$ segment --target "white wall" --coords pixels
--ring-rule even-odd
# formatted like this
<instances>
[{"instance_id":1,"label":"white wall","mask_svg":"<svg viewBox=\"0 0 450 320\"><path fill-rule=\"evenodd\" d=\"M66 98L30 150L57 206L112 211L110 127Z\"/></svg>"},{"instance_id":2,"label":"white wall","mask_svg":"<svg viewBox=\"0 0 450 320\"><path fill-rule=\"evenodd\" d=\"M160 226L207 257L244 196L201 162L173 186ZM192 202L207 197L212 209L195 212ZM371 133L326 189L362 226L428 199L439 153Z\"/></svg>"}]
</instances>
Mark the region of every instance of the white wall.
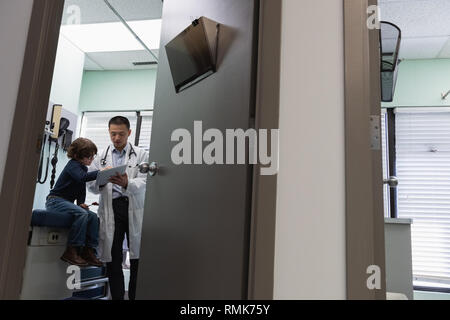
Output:
<instances>
[{"instance_id":1,"label":"white wall","mask_svg":"<svg viewBox=\"0 0 450 320\"><path fill-rule=\"evenodd\" d=\"M50 101L63 105L63 108L75 114L79 114L79 105L81 88L83 76L83 72L85 57L85 53L75 46L62 35L59 38L57 53L50 97Z\"/></svg>"},{"instance_id":2,"label":"white wall","mask_svg":"<svg viewBox=\"0 0 450 320\"><path fill-rule=\"evenodd\" d=\"M80 127L81 117L79 110L79 104L83 75L83 70L85 58L85 53L75 46L63 36L60 36L59 39L54 71L51 91L50 96L50 102L63 105L63 108L78 116L78 128ZM37 184L35 195L33 209L45 209L45 201L50 189L51 165L49 171L49 176L47 181L44 185ZM66 153L59 149L57 168L55 182L69 160ZM79 130L74 131L74 140L77 136ZM45 150L47 158L48 150L46 146ZM51 151L54 152L54 144Z\"/></svg>"},{"instance_id":3,"label":"white wall","mask_svg":"<svg viewBox=\"0 0 450 320\"><path fill-rule=\"evenodd\" d=\"M4 169L12 126L23 62L33 2L32 0L0 0L0 84L0 190L2 184Z\"/></svg>"},{"instance_id":4,"label":"white wall","mask_svg":"<svg viewBox=\"0 0 450 320\"><path fill-rule=\"evenodd\" d=\"M346 299L345 228L345 189L344 78L343 3L338 0L283 0L282 35L281 97L280 106L280 167L278 182L275 259L274 292L274 299Z\"/></svg>"}]
</instances>

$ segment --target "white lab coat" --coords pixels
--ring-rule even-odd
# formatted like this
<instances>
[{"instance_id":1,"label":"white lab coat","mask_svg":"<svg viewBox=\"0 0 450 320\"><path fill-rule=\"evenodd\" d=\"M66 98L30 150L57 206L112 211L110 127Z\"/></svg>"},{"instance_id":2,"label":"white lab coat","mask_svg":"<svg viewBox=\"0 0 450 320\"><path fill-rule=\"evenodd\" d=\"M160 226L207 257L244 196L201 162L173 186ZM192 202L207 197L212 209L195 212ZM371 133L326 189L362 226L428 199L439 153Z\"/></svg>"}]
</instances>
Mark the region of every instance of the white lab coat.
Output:
<instances>
[{"instance_id":1,"label":"white lab coat","mask_svg":"<svg viewBox=\"0 0 450 320\"><path fill-rule=\"evenodd\" d=\"M130 259L139 259L140 251L140 246L144 206L147 174L141 174L137 166L143 162L148 162L148 152L138 147L133 147L137 156L133 155L129 158L131 148L128 144L125 160L128 166L126 171L128 176L128 186L126 190L122 188L123 195L129 197L129 239L128 248L129 246ZM112 200L112 184L108 183L105 187L101 188L94 181L87 184L88 190L93 193L100 195L98 214L100 221L99 239L98 256L100 260L107 263L112 261L111 252L115 228L113 207ZM114 147L112 144L107 155L104 149L96 158L89 167L89 171L101 170L106 167L113 166L112 159L112 151ZM102 166L100 161L106 157L106 165Z\"/></svg>"}]
</instances>

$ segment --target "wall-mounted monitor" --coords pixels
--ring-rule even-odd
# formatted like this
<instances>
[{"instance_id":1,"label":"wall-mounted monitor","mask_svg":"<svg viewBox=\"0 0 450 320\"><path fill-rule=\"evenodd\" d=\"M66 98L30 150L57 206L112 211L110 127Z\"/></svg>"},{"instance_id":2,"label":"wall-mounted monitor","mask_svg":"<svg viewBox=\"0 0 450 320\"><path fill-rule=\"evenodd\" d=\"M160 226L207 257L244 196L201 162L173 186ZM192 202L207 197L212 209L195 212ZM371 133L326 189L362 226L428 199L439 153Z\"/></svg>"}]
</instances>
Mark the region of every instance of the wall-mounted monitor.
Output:
<instances>
[{"instance_id":1,"label":"wall-mounted monitor","mask_svg":"<svg viewBox=\"0 0 450 320\"><path fill-rule=\"evenodd\" d=\"M166 51L176 91L178 93L206 78L216 72L217 51L219 28L220 24L204 17L200 17L165 46Z\"/></svg>"}]
</instances>

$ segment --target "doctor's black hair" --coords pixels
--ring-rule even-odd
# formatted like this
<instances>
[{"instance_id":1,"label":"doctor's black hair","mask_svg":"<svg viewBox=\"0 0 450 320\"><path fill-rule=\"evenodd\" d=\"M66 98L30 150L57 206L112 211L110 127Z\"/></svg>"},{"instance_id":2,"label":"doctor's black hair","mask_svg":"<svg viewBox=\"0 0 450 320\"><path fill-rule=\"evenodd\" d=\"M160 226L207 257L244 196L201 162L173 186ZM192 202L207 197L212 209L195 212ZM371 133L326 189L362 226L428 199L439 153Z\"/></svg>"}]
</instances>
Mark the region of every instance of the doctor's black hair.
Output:
<instances>
[{"instance_id":1,"label":"doctor's black hair","mask_svg":"<svg viewBox=\"0 0 450 320\"><path fill-rule=\"evenodd\" d=\"M126 117L121 116L117 116L113 118L109 121L108 129L109 128L110 128L112 124L117 125L126 125L126 126L129 131L131 127L130 122Z\"/></svg>"},{"instance_id":2,"label":"doctor's black hair","mask_svg":"<svg viewBox=\"0 0 450 320\"><path fill-rule=\"evenodd\" d=\"M70 146L67 154L68 158L75 160L81 160L85 158L90 158L91 156L95 156L97 153L97 148L95 144L90 140L85 138L79 138L74 141L73 142Z\"/></svg>"}]
</instances>

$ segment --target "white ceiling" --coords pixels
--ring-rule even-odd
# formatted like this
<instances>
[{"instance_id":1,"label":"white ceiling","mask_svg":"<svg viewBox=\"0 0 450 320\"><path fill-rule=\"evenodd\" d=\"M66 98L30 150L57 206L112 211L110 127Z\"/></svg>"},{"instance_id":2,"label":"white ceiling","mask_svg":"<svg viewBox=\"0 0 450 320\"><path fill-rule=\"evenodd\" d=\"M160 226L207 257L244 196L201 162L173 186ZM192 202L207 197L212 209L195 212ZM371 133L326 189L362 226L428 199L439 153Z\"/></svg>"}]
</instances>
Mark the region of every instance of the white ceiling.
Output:
<instances>
[{"instance_id":1,"label":"white ceiling","mask_svg":"<svg viewBox=\"0 0 450 320\"><path fill-rule=\"evenodd\" d=\"M126 21L156 19L160 19L162 15L162 0L108 0L111 5L115 8ZM68 11L69 7L75 5L79 7L81 11L81 24L86 24L110 22L120 21L106 5L103 0L65 0L65 7L62 24L66 24L71 14Z\"/></svg>"},{"instance_id":2,"label":"white ceiling","mask_svg":"<svg viewBox=\"0 0 450 320\"><path fill-rule=\"evenodd\" d=\"M381 15L381 20L392 22L402 29L402 40L400 54L400 59L426 59L445 58L450 59L450 0L379 0ZM129 70L154 68L154 66L133 66L132 62L156 61L148 51L141 51L86 53L85 70ZM162 15L162 0L108 0L126 21L160 19ZM79 7L81 12L81 24L87 24L120 21L106 5L103 0L66 0L62 24L66 25L70 16L69 7L75 5Z\"/></svg>"},{"instance_id":3,"label":"white ceiling","mask_svg":"<svg viewBox=\"0 0 450 320\"><path fill-rule=\"evenodd\" d=\"M134 51L102 52L85 52L86 56L84 70L135 70L156 68L156 65L134 66L132 62L152 62L156 61L149 52L142 48L142 50ZM89 24L113 22L120 22L119 18L108 7L103 0L65 0L65 7L61 25L66 25L74 13L70 10L71 6L77 6L80 10L80 24ZM121 16L128 22L140 20L147 20L160 19L162 15L162 0L109 0L110 3ZM151 50L158 57L159 50Z\"/></svg>"},{"instance_id":4,"label":"white ceiling","mask_svg":"<svg viewBox=\"0 0 450 320\"><path fill-rule=\"evenodd\" d=\"M379 0L381 20L390 22L395 24L402 30L402 38L400 54L400 59L428 59L445 58L450 59L450 0Z\"/></svg>"}]
</instances>

